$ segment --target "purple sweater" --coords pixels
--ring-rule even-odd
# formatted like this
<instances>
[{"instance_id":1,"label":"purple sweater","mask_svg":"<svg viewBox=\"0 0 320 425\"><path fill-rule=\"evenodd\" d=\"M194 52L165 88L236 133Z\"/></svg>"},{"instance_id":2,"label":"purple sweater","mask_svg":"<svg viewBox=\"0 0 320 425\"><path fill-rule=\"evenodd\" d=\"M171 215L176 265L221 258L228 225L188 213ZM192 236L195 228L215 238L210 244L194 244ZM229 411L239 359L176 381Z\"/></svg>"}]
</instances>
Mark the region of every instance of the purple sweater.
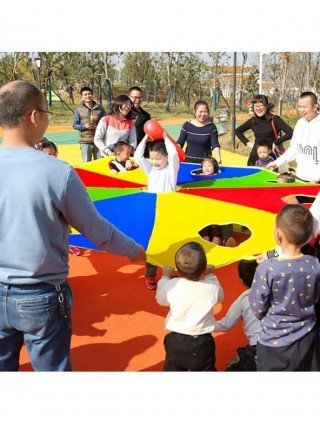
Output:
<instances>
[{"instance_id":1,"label":"purple sweater","mask_svg":"<svg viewBox=\"0 0 320 425\"><path fill-rule=\"evenodd\" d=\"M262 344L267 346L276 347L287 346L300 339L312 330L316 323L315 312L315 303L319 300L320 292L320 265L318 259L307 255L303 255L297 258L285 259L269 259L260 264L256 271L251 291L249 295L249 300L251 308L255 316L261 320L261 329L258 341Z\"/></svg>"},{"instance_id":2,"label":"purple sweater","mask_svg":"<svg viewBox=\"0 0 320 425\"><path fill-rule=\"evenodd\" d=\"M269 156L270 157L266 160L260 159L260 158L255 162L255 166L259 167L264 168L270 163L274 161L275 161L275 159Z\"/></svg>"}]
</instances>

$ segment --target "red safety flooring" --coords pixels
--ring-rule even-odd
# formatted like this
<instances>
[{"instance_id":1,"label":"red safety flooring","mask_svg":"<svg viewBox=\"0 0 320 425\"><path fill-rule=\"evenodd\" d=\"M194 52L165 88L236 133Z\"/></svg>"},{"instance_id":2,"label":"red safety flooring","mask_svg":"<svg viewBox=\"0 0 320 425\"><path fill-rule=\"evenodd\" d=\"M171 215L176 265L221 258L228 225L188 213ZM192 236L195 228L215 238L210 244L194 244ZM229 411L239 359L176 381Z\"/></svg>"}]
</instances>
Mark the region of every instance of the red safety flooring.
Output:
<instances>
[{"instance_id":1,"label":"red safety flooring","mask_svg":"<svg viewBox=\"0 0 320 425\"><path fill-rule=\"evenodd\" d=\"M155 291L148 290L144 285L144 264L132 264L125 258L102 252L86 250L83 256L70 256L70 271L68 280L74 293L74 306L72 315L73 325L73 333L71 347L71 357L74 371L162 371L164 356L163 339L165 332L163 325L168 309L157 304L155 298ZM215 334L216 346L216 366L219 371L223 371L230 360L235 354L236 347L247 344L242 329L242 325L240 321L230 332L222 334ZM231 304L245 288L239 281L237 274L237 262L233 264L217 269L216 273L223 288L225 296L224 303L216 308L216 318L220 318L224 315ZM20 361L21 365L20 370L25 371L32 370L25 348L23 348ZM248 235L239 235L243 240Z\"/></svg>"}]
</instances>

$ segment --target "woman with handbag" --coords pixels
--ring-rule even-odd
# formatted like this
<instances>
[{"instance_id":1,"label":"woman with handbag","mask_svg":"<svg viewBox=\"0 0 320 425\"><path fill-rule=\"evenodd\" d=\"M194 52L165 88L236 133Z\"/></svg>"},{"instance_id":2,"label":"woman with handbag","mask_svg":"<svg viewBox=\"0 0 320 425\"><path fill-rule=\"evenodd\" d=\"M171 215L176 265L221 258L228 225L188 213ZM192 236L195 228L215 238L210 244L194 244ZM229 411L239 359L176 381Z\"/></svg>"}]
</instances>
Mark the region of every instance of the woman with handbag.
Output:
<instances>
[{"instance_id":1,"label":"woman with handbag","mask_svg":"<svg viewBox=\"0 0 320 425\"><path fill-rule=\"evenodd\" d=\"M252 149L248 160L247 165L254 166L256 161L258 160L257 147L257 142L260 140L265 140L269 143L273 153L272 155L276 158L279 154L279 145L286 141L291 139L294 130L280 117L277 115L273 115L270 111L272 106L269 102L267 96L258 93L252 100L253 116L240 126L236 128L235 133L242 143ZM255 137L255 141L251 143L244 133L251 129ZM285 133L280 136L281 132Z\"/></svg>"}]
</instances>

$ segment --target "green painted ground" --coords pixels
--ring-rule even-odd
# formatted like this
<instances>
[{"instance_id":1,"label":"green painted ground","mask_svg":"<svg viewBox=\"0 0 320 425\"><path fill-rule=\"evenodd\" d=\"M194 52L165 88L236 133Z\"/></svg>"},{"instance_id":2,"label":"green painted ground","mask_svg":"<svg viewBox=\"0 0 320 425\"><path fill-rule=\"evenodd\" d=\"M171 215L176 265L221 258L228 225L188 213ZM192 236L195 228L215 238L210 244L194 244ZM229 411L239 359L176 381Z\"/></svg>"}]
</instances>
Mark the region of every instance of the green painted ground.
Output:
<instances>
[{"instance_id":1,"label":"green painted ground","mask_svg":"<svg viewBox=\"0 0 320 425\"><path fill-rule=\"evenodd\" d=\"M59 145L75 144L78 143L78 139L79 139L77 130L71 132L51 133L49 132L44 135L49 140L50 140ZM164 125L166 130L176 141L180 135L181 125ZM224 123L217 123L216 125L218 129L218 134L222 134L225 133L225 129L223 126ZM0 139L0 145L2 142L2 136Z\"/></svg>"}]
</instances>

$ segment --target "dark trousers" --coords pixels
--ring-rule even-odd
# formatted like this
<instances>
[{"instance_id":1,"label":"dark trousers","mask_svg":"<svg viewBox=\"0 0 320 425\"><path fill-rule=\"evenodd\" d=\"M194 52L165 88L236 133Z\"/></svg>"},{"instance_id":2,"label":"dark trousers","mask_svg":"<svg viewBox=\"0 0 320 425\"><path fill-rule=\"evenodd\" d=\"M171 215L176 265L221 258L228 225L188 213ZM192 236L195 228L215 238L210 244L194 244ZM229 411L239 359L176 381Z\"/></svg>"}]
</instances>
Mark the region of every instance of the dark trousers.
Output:
<instances>
[{"instance_id":1,"label":"dark trousers","mask_svg":"<svg viewBox=\"0 0 320 425\"><path fill-rule=\"evenodd\" d=\"M213 225L207 226L199 232L200 236L203 237L208 237L211 242L213 238L215 236L221 237L222 241L224 242L228 240L229 238L233 236L233 226L232 224L228 224L226 225Z\"/></svg>"},{"instance_id":2,"label":"dark trousers","mask_svg":"<svg viewBox=\"0 0 320 425\"><path fill-rule=\"evenodd\" d=\"M271 347L263 345L258 342L257 345L257 371L320 371L320 357L319 334L316 326L309 333L289 346L281 347Z\"/></svg>"},{"instance_id":3,"label":"dark trousers","mask_svg":"<svg viewBox=\"0 0 320 425\"><path fill-rule=\"evenodd\" d=\"M252 346L248 345L244 347L239 347L237 350L237 356L231 361L227 367L226 371L255 371L257 370L256 359L256 345Z\"/></svg>"},{"instance_id":4,"label":"dark trousers","mask_svg":"<svg viewBox=\"0 0 320 425\"><path fill-rule=\"evenodd\" d=\"M164 343L166 354L164 367L164 371L216 371L215 364L215 343L211 333L194 336L171 332L165 336Z\"/></svg>"}]
</instances>

